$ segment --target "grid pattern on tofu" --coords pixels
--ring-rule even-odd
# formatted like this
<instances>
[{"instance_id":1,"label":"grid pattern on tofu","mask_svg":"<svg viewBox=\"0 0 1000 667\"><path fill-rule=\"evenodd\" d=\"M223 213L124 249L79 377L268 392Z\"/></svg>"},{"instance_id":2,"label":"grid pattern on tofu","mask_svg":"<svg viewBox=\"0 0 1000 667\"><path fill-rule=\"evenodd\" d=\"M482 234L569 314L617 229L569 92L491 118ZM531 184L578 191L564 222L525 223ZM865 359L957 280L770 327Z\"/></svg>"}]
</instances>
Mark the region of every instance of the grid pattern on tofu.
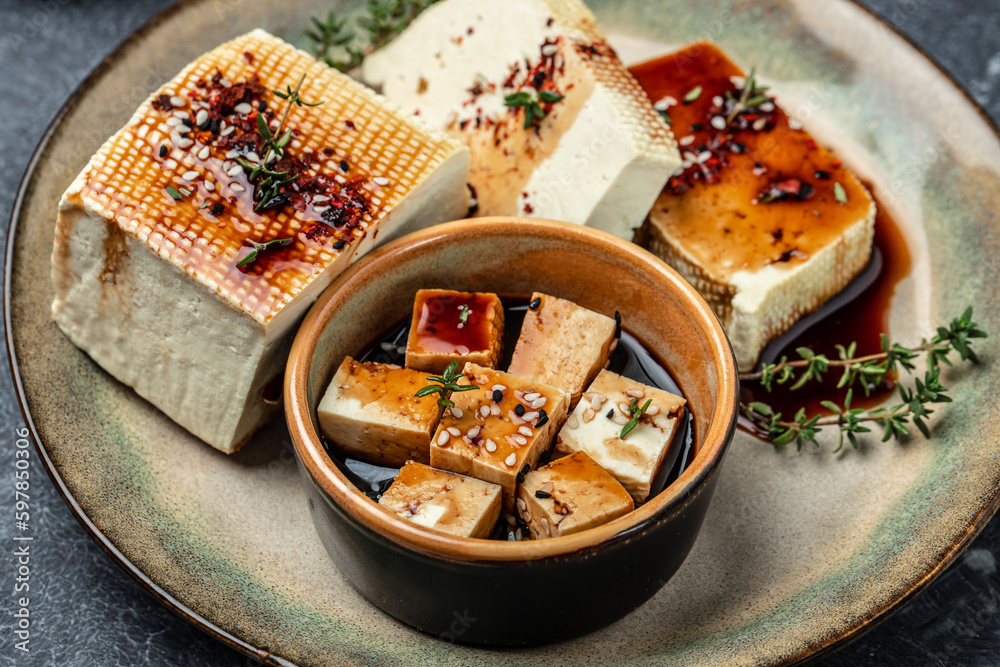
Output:
<instances>
[{"instance_id":1,"label":"grid pattern on tofu","mask_svg":"<svg viewBox=\"0 0 1000 667\"><path fill-rule=\"evenodd\" d=\"M581 451L556 460L545 466L526 474L524 483L518 488L517 513L526 522L533 540L575 533L601 525L634 510L634 500L620 483L585 452Z\"/></svg>"},{"instance_id":2,"label":"grid pattern on tofu","mask_svg":"<svg viewBox=\"0 0 1000 667\"><path fill-rule=\"evenodd\" d=\"M465 367L459 384L473 384L479 389L451 394L455 407L444 412L431 443L430 461L433 467L469 475L501 486L503 490L504 512L513 513L515 488L523 478L521 474L534 467L543 451L547 451L556 432L567 416L570 395L562 390L542 383L469 363Z\"/></svg>"},{"instance_id":3,"label":"grid pattern on tofu","mask_svg":"<svg viewBox=\"0 0 1000 667\"><path fill-rule=\"evenodd\" d=\"M604 369L590 386L558 435L555 448L556 456L584 451L623 485L637 503L645 502L649 494L651 484L672 442L682 416L685 400L669 392L642 384ZM636 426L623 440L620 436L623 427L630 418L629 406L634 398L640 407L650 400L650 405Z\"/></svg>"},{"instance_id":4,"label":"grid pattern on tofu","mask_svg":"<svg viewBox=\"0 0 1000 667\"><path fill-rule=\"evenodd\" d=\"M435 469L412 461L402 467L392 484L379 500L379 504L404 519L424 527L462 537L484 538L489 537L500 515L501 503L501 490L499 486L473 478Z\"/></svg>"},{"instance_id":5,"label":"grid pattern on tofu","mask_svg":"<svg viewBox=\"0 0 1000 667\"><path fill-rule=\"evenodd\" d=\"M616 345L616 323L613 319L579 306L570 301L539 293L534 293L524 320L508 371L513 374L538 380L568 391L574 403L578 401L583 391L604 367Z\"/></svg>"},{"instance_id":6,"label":"grid pattern on tofu","mask_svg":"<svg viewBox=\"0 0 1000 667\"><path fill-rule=\"evenodd\" d=\"M436 170L456 158L467 164L466 150L457 142L399 109L356 81L262 30L254 30L201 56L147 99L127 124L101 147L64 195L60 211L77 209L102 218L260 323L268 322L342 255L344 267L363 241L422 184L429 184ZM285 103L271 91L294 85L304 73L303 100L324 102L318 107L293 107L284 128L293 132L287 151L305 164L304 178L328 179L330 187L325 200L307 198L300 206L254 211L253 186L234 158L252 156L257 113L264 114L274 131ZM295 242L280 251L281 263L241 271L236 265L248 238L259 242L289 237ZM440 198L439 207L460 215L465 178L455 162L453 196ZM358 220L351 222L329 215L336 208L357 210ZM59 228L56 234L56 257L62 250L61 238L70 231ZM177 201L167 188L184 195ZM384 239L392 230L379 229Z\"/></svg>"},{"instance_id":7,"label":"grid pattern on tofu","mask_svg":"<svg viewBox=\"0 0 1000 667\"><path fill-rule=\"evenodd\" d=\"M407 367L440 374L452 361L469 362L492 369L499 361L502 344L504 316L501 300L494 294L460 292L447 290L426 289L418 291L415 299L412 319L407 341L406 356Z\"/></svg>"},{"instance_id":8,"label":"grid pattern on tofu","mask_svg":"<svg viewBox=\"0 0 1000 667\"><path fill-rule=\"evenodd\" d=\"M340 449L356 458L385 466L400 466L409 460L426 463L430 460L429 448L432 434L438 422L439 410L435 396L416 397L415 393L426 383L423 373L389 364L361 362L346 356L317 408L321 433Z\"/></svg>"}]
</instances>

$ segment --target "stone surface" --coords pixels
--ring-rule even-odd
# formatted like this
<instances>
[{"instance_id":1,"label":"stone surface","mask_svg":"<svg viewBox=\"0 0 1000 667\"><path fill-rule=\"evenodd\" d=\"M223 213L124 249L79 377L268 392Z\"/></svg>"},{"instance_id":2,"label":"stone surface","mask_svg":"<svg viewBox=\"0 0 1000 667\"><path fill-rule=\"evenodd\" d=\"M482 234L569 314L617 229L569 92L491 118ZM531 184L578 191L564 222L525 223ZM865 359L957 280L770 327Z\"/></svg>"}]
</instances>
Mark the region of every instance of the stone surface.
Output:
<instances>
[{"instance_id":1,"label":"stone surface","mask_svg":"<svg viewBox=\"0 0 1000 667\"><path fill-rule=\"evenodd\" d=\"M9 380L0 380L0 498L5 498L5 520L0 523L3 560L0 636L0 660L11 665L208 665L234 667L258 663L205 634L164 607L115 566L73 518L32 453L30 499L31 529L20 534L32 536L29 593L31 617L31 653L15 650L11 612L15 611L13 519L15 431L24 425ZM0 0L0 13L6 18L0 32L0 113L4 121L0 139L0 241L4 241L17 184L40 137L66 98L100 60L142 23L171 3L165 0L89 0L50 0L30 3ZM996 565L1000 547L1000 522L992 522L964 555L922 594L875 630L822 662L829 665L1000 665L1000 576ZM1000 14L991 3L972 0L867 0L863 3L893 23L946 68L994 118L1000 121ZM135 106L146 93L123 91L120 103Z\"/></svg>"}]
</instances>

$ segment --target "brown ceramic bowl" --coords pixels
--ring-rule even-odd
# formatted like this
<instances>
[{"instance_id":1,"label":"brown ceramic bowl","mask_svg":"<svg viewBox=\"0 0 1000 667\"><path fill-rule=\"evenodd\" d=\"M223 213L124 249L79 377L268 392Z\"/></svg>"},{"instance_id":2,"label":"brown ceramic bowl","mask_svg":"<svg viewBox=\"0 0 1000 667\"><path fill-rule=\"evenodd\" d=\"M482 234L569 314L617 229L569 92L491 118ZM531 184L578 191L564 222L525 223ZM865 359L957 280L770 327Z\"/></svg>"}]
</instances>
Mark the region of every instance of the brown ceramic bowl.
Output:
<instances>
[{"instance_id":1,"label":"brown ceramic bowl","mask_svg":"<svg viewBox=\"0 0 1000 667\"><path fill-rule=\"evenodd\" d=\"M285 376L285 406L313 521L328 552L352 584L378 607L408 624L454 642L499 645L526 645L555 641L588 632L624 616L659 590L678 568L694 543L713 492L721 461L733 437L738 411L738 375L730 345L715 315L694 289L663 262L631 243L585 227L542 220L497 217L447 223L412 234L372 252L339 277L308 313L294 341ZM626 328L664 361L685 394L693 415L697 454L681 475L665 490L629 514L595 529L547 540L512 542L454 537L422 528L387 513L352 484L324 448L317 426L316 409L323 392L345 355L357 355L409 315L416 290L431 287L527 296L535 290L565 298L602 313L621 312Z\"/></svg>"}]
</instances>

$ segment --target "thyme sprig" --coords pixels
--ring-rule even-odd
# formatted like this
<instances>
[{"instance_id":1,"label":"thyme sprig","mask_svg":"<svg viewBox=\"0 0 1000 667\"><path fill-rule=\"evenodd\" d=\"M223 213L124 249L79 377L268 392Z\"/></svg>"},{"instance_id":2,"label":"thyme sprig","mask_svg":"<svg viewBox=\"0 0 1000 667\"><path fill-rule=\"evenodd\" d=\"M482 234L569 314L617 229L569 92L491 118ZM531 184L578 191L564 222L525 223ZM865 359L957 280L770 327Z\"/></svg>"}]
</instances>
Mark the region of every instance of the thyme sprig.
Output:
<instances>
[{"instance_id":1,"label":"thyme sprig","mask_svg":"<svg viewBox=\"0 0 1000 667\"><path fill-rule=\"evenodd\" d=\"M789 421L765 403L755 402L740 405L741 413L766 432L775 446L784 446L794 441L799 449L807 442L819 446L816 436L824 426L837 426L841 435L835 452L840 451L846 439L856 449L858 445L857 435L871 431L865 424L874 423L881 426L883 442L906 435L912 422L927 438L931 435L926 421L933 411L927 406L952 401L940 380L941 365L951 366L950 353L957 352L961 361L979 362L972 348L973 339L988 337L973 320L973 309L971 305L960 317L952 319L947 327L940 327L932 338L913 348L891 343L886 335L881 336L881 352L855 358L856 342L846 347L837 345L838 359L832 360L807 348L798 348L799 360L790 361L784 356L778 363L765 365L760 372L741 374L741 381L758 381L768 392L776 385L792 382L790 390L798 390L810 381L822 382L824 373L835 367L843 369L836 387L849 389L842 406L828 400L821 403L832 415L809 415L801 407ZM867 395L871 388L915 369L915 359L926 353L927 368L922 378L915 379L913 388L907 388L898 379L893 382L900 400L896 405L869 409L851 408L854 387L859 383Z\"/></svg>"},{"instance_id":2,"label":"thyme sprig","mask_svg":"<svg viewBox=\"0 0 1000 667\"><path fill-rule=\"evenodd\" d=\"M623 441L629 433L636 428L640 420L650 406L652 401L649 398L640 409L637 398L632 398L628 406L628 411L630 418L623 427L619 436Z\"/></svg>"},{"instance_id":3,"label":"thyme sprig","mask_svg":"<svg viewBox=\"0 0 1000 667\"><path fill-rule=\"evenodd\" d=\"M757 86L755 68L751 68L739 97L735 97L731 92L727 91L724 98L733 106L725 120L727 126L731 124L740 114L749 109L758 107L770 99L765 93L769 90L768 86Z\"/></svg>"},{"instance_id":4,"label":"thyme sprig","mask_svg":"<svg viewBox=\"0 0 1000 667\"><path fill-rule=\"evenodd\" d=\"M512 108L524 108L525 116L523 129L528 129L545 118L546 112L541 103L553 104L562 100L564 96L554 91L546 90L541 90L534 94L528 91L521 91L506 95L504 102L505 106Z\"/></svg>"},{"instance_id":5,"label":"thyme sprig","mask_svg":"<svg viewBox=\"0 0 1000 667\"><path fill-rule=\"evenodd\" d=\"M258 258L259 254L267 250L272 247L286 246L294 240L294 237L289 237L285 238L275 239L262 243L256 242L248 238L247 240L253 249L236 264L236 268L241 268L253 262Z\"/></svg>"},{"instance_id":6,"label":"thyme sprig","mask_svg":"<svg viewBox=\"0 0 1000 667\"><path fill-rule=\"evenodd\" d=\"M298 175L285 171L272 169L266 166L272 162L279 163L284 155L284 150L293 135L291 130L282 131L292 108L296 106L314 107L323 104L323 100L310 103L301 98L299 92L306 77L303 73L294 89L286 85L286 91L276 90L272 91L278 98L289 101L273 134L263 113L258 112L256 119L257 129L262 141L261 148L262 157L259 163L253 163L242 157L236 157L239 164L250 172L248 179L255 187L256 211L268 208L276 203L283 203L281 196L281 188L297 179Z\"/></svg>"},{"instance_id":7,"label":"thyme sprig","mask_svg":"<svg viewBox=\"0 0 1000 667\"><path fill-rule=\"evenodd\" d=\"M437 402L441 413L447 408L454 408L455 404L450 399L452 392L461 392L474 390L480 388L475 385L460 385L456 382L464 375L457 370L459 361L455 360L448 365L441 376L428 376L427 380L435 384L428 385L418 390L414 395L419 398L433 394L438 394Z\"/></svg>"},{"instance_id":8,"label":"thyme sprig","mask_svg":"<svg viewBox=\"0 0 1000 667\"><path fill-rule=\"evenodd\" d=\"M425 9L439 0L368 0L364 13L355 20L357 30L352 29L348 18L338 16L334 10L330 11L325 20L311 18L312 27L304 31L306 36L312 43L313 54L332 67L345 72L360 66L366 56L385 45L401 32Z\"/></svg>"}]
</instances>

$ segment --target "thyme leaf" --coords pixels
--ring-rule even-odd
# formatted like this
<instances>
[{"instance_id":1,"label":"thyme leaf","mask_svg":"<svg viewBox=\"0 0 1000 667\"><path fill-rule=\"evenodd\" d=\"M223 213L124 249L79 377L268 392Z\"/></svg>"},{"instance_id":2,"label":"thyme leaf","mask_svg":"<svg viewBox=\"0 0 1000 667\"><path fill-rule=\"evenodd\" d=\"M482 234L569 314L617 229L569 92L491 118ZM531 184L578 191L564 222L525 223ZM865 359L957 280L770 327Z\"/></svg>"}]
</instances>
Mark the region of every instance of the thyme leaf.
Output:
<instances>
[{"instance_id":1,"label":"thyme leaf","mask_svg":"<svg viewBox=\"0 0 1000 667\"><path fill-rule=\"evenodd\" d=\"M644 415L651 404L651 399L648 399L641 408L638 405L638 399L632 398L628 407L628 411L631 417L623 427L619 436L623 441L629 433L636 428L642 416Z\"/></svg>"},{"instance_id":2,"label":"thyme leaf","mask_svg":"<svg viewBox=\"0 0 1000 667\"><path fill-rule=\"evenodd\" d=\"M446 368L441 376L428 376L427 380L434 383L421 388L414 395L419 398L433 394L438 394L437 402L442 413L447 408L452 408L456 406L450 399L451 393L470 391L480 388L475 385L460 385L456 382L464 375L458 371L459 360L453 360Z\"/></svg>"},{"instance_id":3,"label":"thyme leaf","mask_svg":"<svg viewBox=\"0 0 1000 667\"><path fill-rule=\"evenodd\" d=\"M263 243L259 243L247 238L247 240L253 249L236 264L236 268L241 268L252 263L258 258L259 254L267 250L272 247L276 247L285 246L291 243L294 239L292 236L287 238L275 239Z\"/></svg>"}]
</instances>

